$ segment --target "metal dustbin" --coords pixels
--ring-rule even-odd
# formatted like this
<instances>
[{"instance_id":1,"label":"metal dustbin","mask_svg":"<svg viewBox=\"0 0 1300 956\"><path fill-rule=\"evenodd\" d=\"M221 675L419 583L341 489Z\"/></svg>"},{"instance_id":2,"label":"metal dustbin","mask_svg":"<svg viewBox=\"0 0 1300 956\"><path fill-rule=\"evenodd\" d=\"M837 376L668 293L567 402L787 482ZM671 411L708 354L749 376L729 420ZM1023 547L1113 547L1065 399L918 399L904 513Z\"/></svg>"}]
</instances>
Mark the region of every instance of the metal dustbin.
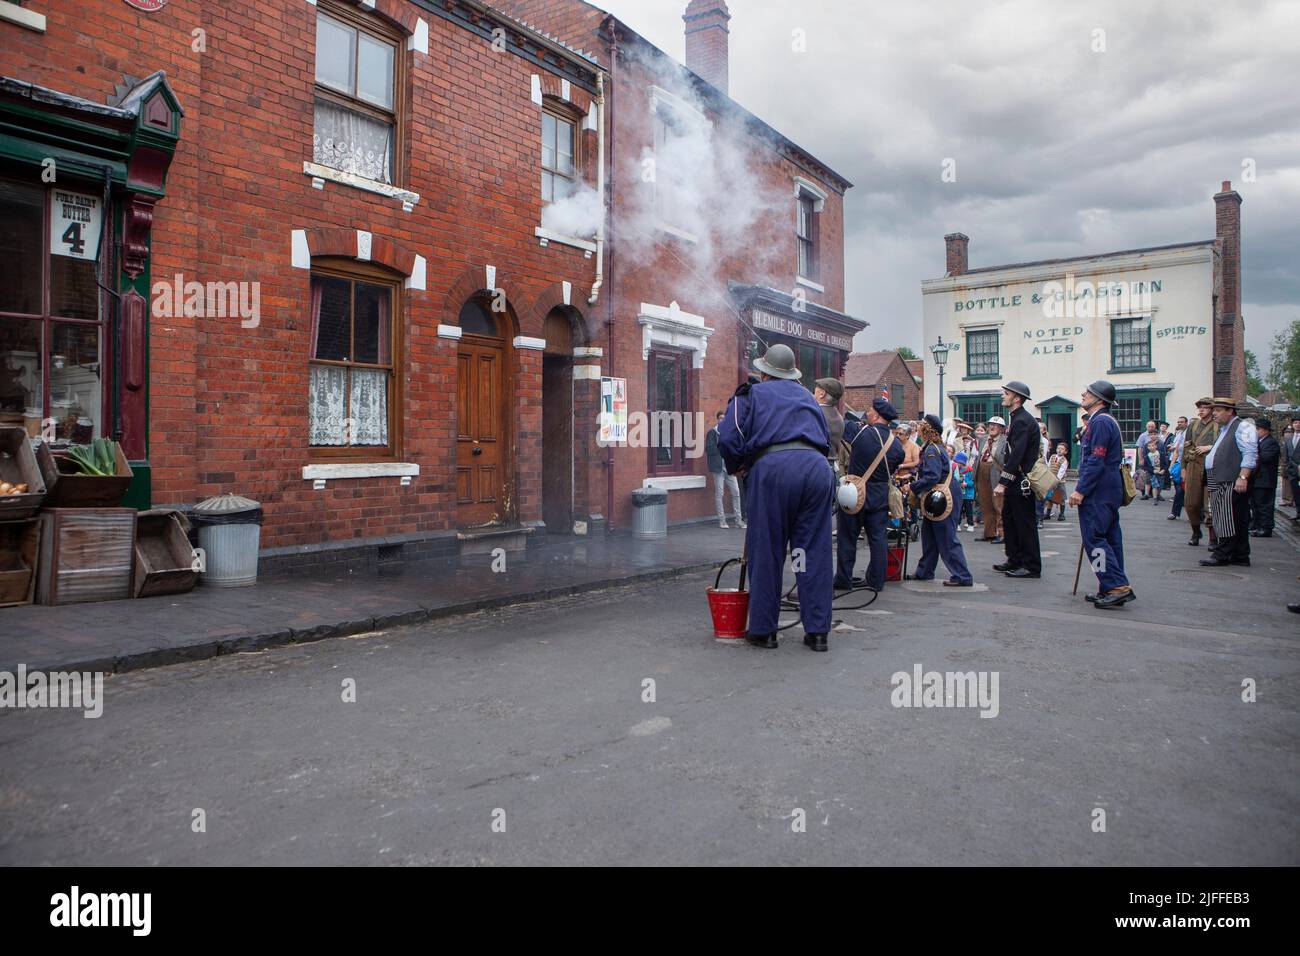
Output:
<instances>
[{"instance_id":1,"label":"metal dustbin","mask_svg":"<svg viewBox=\"0 0 1300 956\"><path fill-rule=\"evenodd\" d=\"M650 487L632 490L633 506L633 537L640 539L655 539L667 537L667 514L668 492L661 488Z\"/></svg>"},{"instance_id":2,"label":"metal dustbin","mask_svg":"<svg viewBox=\"0 0 1300 956\"><path fill-rule=\"evenodd\" d=\"M198 530L199 547L205 552L200 582L206 585L220 587L239 587L252 585L256 582L263 510L258 502L233 494L226 494L205 500L194 508L189 517Z\"/></svg>"}]
</instances>

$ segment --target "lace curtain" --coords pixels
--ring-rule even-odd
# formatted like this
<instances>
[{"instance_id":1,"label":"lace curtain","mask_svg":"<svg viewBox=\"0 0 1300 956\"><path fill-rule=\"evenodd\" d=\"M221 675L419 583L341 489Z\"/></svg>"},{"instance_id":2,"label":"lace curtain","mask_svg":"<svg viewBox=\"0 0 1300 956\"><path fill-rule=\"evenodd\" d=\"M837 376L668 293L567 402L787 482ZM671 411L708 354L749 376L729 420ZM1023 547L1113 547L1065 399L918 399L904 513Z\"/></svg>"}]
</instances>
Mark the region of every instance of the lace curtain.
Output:
<instances>
[{"instance_id":1,"label":"lace curtain","mask_svg":"<svg viewBox=\"0 0 1300 956\"><path fill-rule=\"evenodd\" d=\"M318 98L315 102L315 125L313 141L313 162L379 182L391 183L391 161L393 130L391 125L361 113L352 111Z\"/></svg>"},{"instance_id":2,"label":"lace curtain","mask_svg":"<svg viewBox=\"0 0 1300 956\"><path fill-rule=\"evenodd\" d=\"M310 369L309 402L309 443L313 446L384 446L388 445L387 370L321 365L312 365Z\"/></svg>"}]
</instances>

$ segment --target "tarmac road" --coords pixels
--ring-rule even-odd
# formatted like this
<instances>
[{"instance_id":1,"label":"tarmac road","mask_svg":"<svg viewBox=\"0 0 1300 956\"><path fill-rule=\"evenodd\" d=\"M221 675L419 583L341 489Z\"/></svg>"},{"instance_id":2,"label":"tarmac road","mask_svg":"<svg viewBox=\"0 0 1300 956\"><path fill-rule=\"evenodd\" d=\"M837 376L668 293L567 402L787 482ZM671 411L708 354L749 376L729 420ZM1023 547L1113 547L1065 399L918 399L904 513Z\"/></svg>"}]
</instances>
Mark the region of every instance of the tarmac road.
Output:
<instances>
[{"instance_id":1,"label":"tarmac road","mask_svg":"<svg viewBox=\"0 0 1300 956\"><path fill-rule=\"evenodd\" d=\"M1300 596L1293 539L1254 540L1255 567L1199 570L1183 522L1165 522L1166 509L1139 502L1124 512L1128 565L1140 600L1118 612L1095 612L1081 597L1095 583L1085 566L1079 597L1069 597L1078 543L1075 519L1044 529L1045 578L1013 582L989 570L1002 551L961 536L981 591L956 592L914 582L891 585L871 609L843 612L828 655L806 651L797 625L774 652L714 642L704 601L705 575L489 612L424 626L110 676L100 719L65 710L0 710L0 863L9 864L834 864L1297 865L1300 861L1300 620L1283 607ZM921 671L998 673L996 717L981 717L979 707L894 707L892 674ZM355 702L344 701L344 679L355 680ZM1255 701L1242 700L1247 679L1255 682Z\"/></svg>"}]
</instances>

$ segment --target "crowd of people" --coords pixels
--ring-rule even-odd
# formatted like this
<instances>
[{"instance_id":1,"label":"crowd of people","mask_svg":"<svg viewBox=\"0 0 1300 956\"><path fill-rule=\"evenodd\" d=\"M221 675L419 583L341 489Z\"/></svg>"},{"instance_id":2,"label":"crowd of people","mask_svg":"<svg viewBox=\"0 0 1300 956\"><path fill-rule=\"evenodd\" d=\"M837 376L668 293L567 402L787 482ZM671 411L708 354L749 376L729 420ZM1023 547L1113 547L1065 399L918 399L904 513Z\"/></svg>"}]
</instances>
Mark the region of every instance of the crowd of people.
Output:
<instances>
[{"instance_id":1,"label":"crowd of people","mask_svg":"<svg viewBox=\"0 0 1300 956\"><path fill-rule=\"evenodd\" d=\"M735 522L748 529L745 548L751 590L748 638L756 647L775 648L785 560L792 556L806 646L825 652L834 594L859 590L881 592L886 580L889 528L904 529L917 518L922 552L912 578L933 581L940 561L947 570L946 587L971 587L974 581L959 534L981 528L978 541L1002 545L1004 558L991 567L1011 579L1039 579L1043 570L1038 532L1046 521L1066 521L1069 508L1077 513L1082 547L1099 585L1086 599L1096 609L1119 609L1137 598L1125 572L1120 509L1134 500L1171 503L1170 521L1186 513L1195 547L1207 533L1210 553L1201 566L1250 566L1250 538L1272 536L1279 466L1291 499L1300 503L1300 415L1282 443L1271 437L1268 420L1240 418L1232 399L1206 397L1197 402L1196 419L1179 418L1173 432L1165 422L1151 421L1133 449L1127 449L1115 416L1116 389L1104 379L1092 383L1079 395L1084 422L1073 437L1079 451L1077 482L1067 497L1065 486L1072 453L1066 441L1050 441L1047 427L1024 407L1033 399L1024 382L1010 381L1001 390L1007 413L976 424L927 414L915 422L900 421L896 408L883 395L862 412L839 412L844 387L836 378L818 379L812 394L802 386L792 350L777 344L753 363L757 374L737 390L706 442L719 524L727 529L723 492L730 492ZM868 560L862 577L854 577L860 539L866 537Z\"/></svg>"}]
</instances>

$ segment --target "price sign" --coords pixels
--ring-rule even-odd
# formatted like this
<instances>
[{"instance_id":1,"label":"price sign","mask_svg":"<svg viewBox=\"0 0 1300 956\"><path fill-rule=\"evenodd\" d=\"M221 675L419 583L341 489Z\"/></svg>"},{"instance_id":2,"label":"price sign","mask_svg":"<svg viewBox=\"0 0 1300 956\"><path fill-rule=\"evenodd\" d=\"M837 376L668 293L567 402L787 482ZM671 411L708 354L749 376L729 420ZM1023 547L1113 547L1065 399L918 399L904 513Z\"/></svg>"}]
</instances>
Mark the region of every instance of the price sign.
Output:
<instances>
[{"instance_id":1,"label":"price sign","mask_svg":"<svg viewBox=\"0 0 1300 956\"><path fill-rule=\"evenodd\" d=\"M56 189L53 193L51 204L51 254L67 257L92 260L96 258L102 224L102 208L101 197L70 192Z\"/></svg>"}]
</instances>

